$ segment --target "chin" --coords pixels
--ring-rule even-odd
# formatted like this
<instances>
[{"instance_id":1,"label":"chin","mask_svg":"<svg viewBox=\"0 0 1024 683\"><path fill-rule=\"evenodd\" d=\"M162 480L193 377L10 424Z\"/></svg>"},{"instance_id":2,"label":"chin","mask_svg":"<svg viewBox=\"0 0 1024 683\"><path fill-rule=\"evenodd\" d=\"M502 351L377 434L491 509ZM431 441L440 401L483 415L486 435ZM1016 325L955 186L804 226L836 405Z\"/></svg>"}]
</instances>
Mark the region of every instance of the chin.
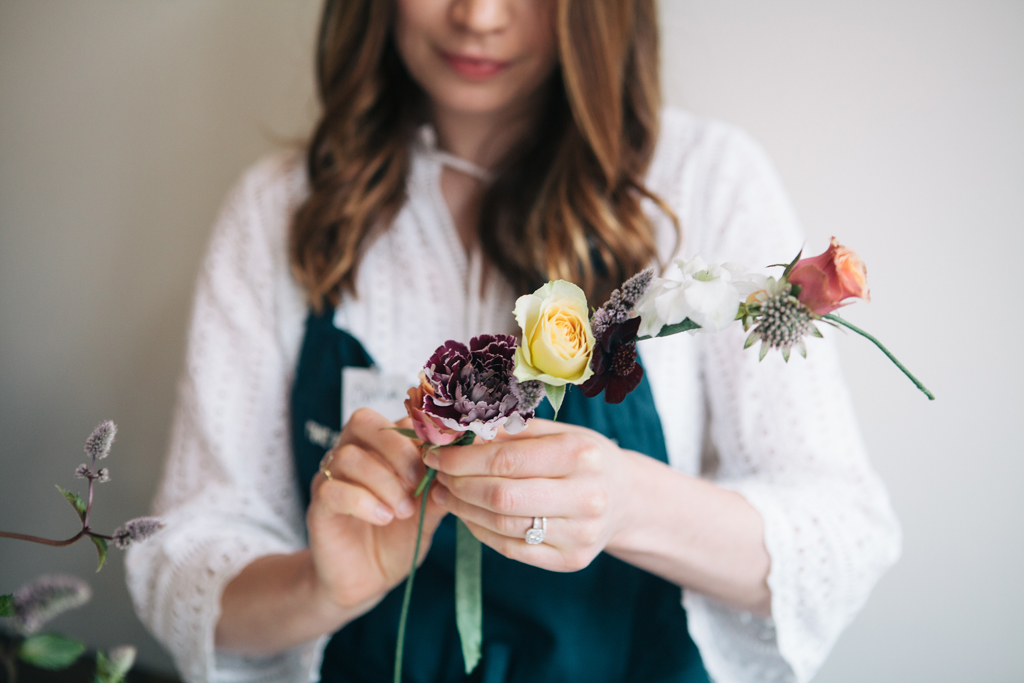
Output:
<instances>
[{"instance_id":1,"label":"chin","mask_svg":"<svg viewBox=\"0 0 1024 683\"><path fill-rule=\"evenodd\" d=\"M481 115L498 113L512 106L517 98L509 90L488 85L489 86L465 86L440 88L427 94L437 104L451 111L466 114Z\"/></svg>"}]
</instances>

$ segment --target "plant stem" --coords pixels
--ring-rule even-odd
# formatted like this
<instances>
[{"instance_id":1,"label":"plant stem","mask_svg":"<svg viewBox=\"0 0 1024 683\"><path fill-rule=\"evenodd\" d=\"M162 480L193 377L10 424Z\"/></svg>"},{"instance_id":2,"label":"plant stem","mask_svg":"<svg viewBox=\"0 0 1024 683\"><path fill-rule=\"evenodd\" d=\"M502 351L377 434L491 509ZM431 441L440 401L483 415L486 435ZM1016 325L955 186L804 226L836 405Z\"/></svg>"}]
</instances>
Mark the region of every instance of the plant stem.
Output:
<instances>
[{"instance_id":1,"label":"plant stem","mask_svg":"<svg viewBox=\"0 0 1024 683\"><path fill-rule=\"evenodd\" d=\"M917 388L927 396L929 400L935 400L935 396L876 338L870 334L836 315L829 313L821 317L841 325L864 337L873 343L914 383Z\"/></svg>"},{"instance_id":2,"label":"plant stem","mask_svg":"<svg viewBox=\"0 0 1024 683\"><path fill-rule=\"evenodd\" d=\"M14 683L17 679L17 647L21 638L11 638L6 645L0 642L0 656L3 660L4 671L6 671L7 675L6 683Z\"/></svg>"},{"instance_id":3,"label":"plant stem","mask_svg":"<svg viewBox=\"0 0 1024 683\"><path fill-rule=\"evenodd\" d=\"M400 616L396 650L394 674L394 683L401 683L402 664L403 656L405 632L414 579L417 568L422 536L423 526L430 484L436 474L436 470L428 467L424 479L425 483L421 482L422 494L419 519L411 569L406 583Z\"/></svg>"},{"instance_id":4,"label":"plant stem","mask_svg":"<svg viewBox=\"0 0 1024 683\"><path fill-rule=\"evenodd\" d=\"M48 539L36 536L10 532L4 532L0 531L0 538L9 538L42 544L55 547L63 547L71 545L88 533L86 529L84 528L74 536L65 540L56 540Z\"/></svg>"},{"instance_id":5,"label":"plant stem","mask_svg":"<svg viewBox=\"0 0 1024 683\"><path fill-rule=\"evenodd\" d=\"M7 675L7 679L8 683L16 683L17 678L16 663L11 657L4 657L4 662Z\"/></svg>"},{"instance_id":6,"label":"plant stem","mask_svg":"<svg viewBox=\"0 0 1024 683\"><path fill-rule=\"evenodd\" d=\"M88 528L90 519L91 508L93 501L94 481L94 477L90 476L88 480L88 497L87 506L83 522L84 528ZM95 465L95 459L94 461L94 467Z\"/></svg>"}]
</instances>

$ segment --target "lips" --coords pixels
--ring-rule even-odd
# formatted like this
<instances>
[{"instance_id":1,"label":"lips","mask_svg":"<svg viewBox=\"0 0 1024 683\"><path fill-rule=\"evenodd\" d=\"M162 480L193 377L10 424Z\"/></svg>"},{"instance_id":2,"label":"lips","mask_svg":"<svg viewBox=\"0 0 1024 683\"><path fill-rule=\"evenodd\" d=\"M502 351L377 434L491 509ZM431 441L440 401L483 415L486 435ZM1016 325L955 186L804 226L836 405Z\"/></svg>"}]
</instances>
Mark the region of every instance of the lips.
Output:
<instances>
[{"instance_id":1,"label":"lips","mask_svg":"<svg viewBox=\"0 0 1024 683\"><path fill-rule=\"evenodd\" d=\"M511 62L479 58L454 53L442 52L441 55L445 62L457 73L466 78L474 80L484 80L497 75L505 70L510 66Z\"/></svg>"}]
</instances>

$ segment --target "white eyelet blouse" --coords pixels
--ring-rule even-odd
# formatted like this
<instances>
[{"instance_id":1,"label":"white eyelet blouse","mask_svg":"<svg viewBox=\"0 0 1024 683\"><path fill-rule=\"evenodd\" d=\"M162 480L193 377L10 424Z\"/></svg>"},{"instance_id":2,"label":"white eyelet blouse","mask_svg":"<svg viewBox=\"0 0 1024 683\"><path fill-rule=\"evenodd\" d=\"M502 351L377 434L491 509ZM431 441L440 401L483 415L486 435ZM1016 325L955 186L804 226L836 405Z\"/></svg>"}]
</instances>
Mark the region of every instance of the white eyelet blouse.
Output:
<instances>
[{"instance_id":1,"label":"white eyelet blouse","mask_svg":"<svg viewBox=\"0 0 1024 683\"><path fill-rule=\"evenodd\" d=\"M167 465L154 508L167 522L166 531L127 554L128 584L139 616L172 654L185 680L199 682L317 680L324 638L273 657L247 658L218 653L213 645L221 592L229 581L258 556L296 551L307 544L289 437L289 398L307 313L304 292L290 273L286 249L289 220L308 190L301 155L289 152L264 161L245 174L220 213L198 281ZM741 493L762 515L771 562L772 619L761 619L685 589L681 592L692 636L714 681L808 681L864 602L877 579L899 556L900 532L885 489L868 462L830 339L808 341L809 359L796 358L787 365L774 353L759 364L756 351L743 351L743 331L736 325L722 333L660 339L640 346L674 468ZM345 297L334 321L362 342L384 373L414 376L438 344L487 332L516 332L512 313L516 293L496 273L483 279L480 252L465 253L440 191L441 158L423 140L414 147L407 202L391 226L368 250L357 275L358 298ZM701 255L709 262L733 261L757 267L788 261L802 246L801 232L778 176L761 148L739 129L665 109L659 142L646 184L672 207L682 223L683 240L677 253L672 225L651 202L647 206L664 257Z\"/></svg>"}]
</instances>

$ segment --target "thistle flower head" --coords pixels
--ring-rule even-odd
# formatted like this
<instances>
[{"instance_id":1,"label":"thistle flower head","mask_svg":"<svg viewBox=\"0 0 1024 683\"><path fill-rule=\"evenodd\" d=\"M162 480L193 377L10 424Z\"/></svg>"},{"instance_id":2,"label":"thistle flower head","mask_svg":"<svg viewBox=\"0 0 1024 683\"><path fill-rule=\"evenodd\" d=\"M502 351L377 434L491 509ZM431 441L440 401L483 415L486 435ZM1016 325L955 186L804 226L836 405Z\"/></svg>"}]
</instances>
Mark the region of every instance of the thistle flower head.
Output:
<instances>
[{"instance_id":1,"label":"thistle flower head","mask_svg":"<svg viewBox=\"0 0 1024 683\"><path fill-rule=\"evenodd\" d=\"M154 517L140 517L127 522L113 533L113 540L116 546L121 549L127 549L133 542L143 542L164 528L165 524L161 519Z\"/></svg>"},{"instance_id":2,"label":"thistle flower head","mask_svg":"<svg viewBox=\"0 0 1024 683\"><path fill-rule=\"evenodd\" d=\"M91 470L88 464L83 463L76 468L75 473L75 477L81 479L87 479L91 475Z\"/></svg>"},{"instance_id":3,"label":"thistle flower head","mask_svg":"<svg viewBox=\"0 0 1024 683\"><path fill-rule=\"evenodd\" d=\"M787 362L794 347L802 356L806 357L806 350L803 339L808 334L821 336L812 323L812 312L793 295L788 284L782 281L782 286L770 287L760 297L759 311L756 315L757 323L746 342L747 348L760 338L761 343L760 358L763 359L769 350L779 350Z\"/></svg>"},{"instance_id":4,"label":"thistle flower head","mask_svg":"<svg viewBox=\"0 0 1024 683\"><path fill-rule=\"evenodd\" d=\"M98 425L93 431L86 441L85 446L85 451L94 461L104 458L108 456L116 434L117 428L113 421L107 420Z\"/></svg>"},{"instance_id":5,"label":"thistle flower head","mask_svg":"<svg viewBox=\"0 0 1024 683\"><path fill-rule=\"evenodd\" d=\"M13 625L17 631L25 635L35 633L48 621L66 611L82 606L91 599L91 590L88 584L76 577L65 575L49 575L40 577L17 590L12 597L12 604L14 611Z\"/></svg>"},{"instance_id":6,"label":"thistle flower head","mask_svg":"<svg viewBox=\"0 0 1024 683\"><path fill-rule=\"evenodd\" d=\"M100 468L96 474L96 480L100 483L105 483L110 481L109 471L108 468Z\"/></svg>"}]
</instances>

